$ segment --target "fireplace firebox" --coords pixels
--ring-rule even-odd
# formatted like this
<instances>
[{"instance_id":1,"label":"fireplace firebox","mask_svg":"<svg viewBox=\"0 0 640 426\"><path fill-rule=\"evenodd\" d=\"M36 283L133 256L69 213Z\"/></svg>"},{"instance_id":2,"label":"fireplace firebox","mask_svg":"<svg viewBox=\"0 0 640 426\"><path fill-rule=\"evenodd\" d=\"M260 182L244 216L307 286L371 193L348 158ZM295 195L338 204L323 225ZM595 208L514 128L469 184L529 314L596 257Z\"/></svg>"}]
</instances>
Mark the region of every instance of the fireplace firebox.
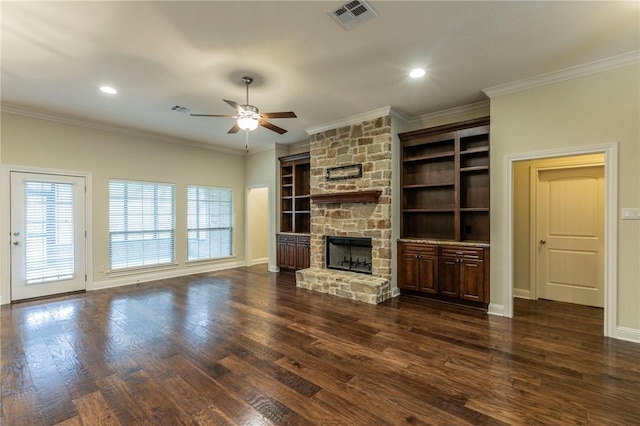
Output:
<instances>
[{"instance_id":1,"label":"fireplace firebox","mask_svg":"<svg viewBox=\"0 0 640 426\"><path fill-rule=\"evenodd\" d=\"M326 254L326 268L331 269L349 271L366 274L372 274L372 245L371 238L351 237L326 236L325 240Z\"/></svg>"}]
</instances>

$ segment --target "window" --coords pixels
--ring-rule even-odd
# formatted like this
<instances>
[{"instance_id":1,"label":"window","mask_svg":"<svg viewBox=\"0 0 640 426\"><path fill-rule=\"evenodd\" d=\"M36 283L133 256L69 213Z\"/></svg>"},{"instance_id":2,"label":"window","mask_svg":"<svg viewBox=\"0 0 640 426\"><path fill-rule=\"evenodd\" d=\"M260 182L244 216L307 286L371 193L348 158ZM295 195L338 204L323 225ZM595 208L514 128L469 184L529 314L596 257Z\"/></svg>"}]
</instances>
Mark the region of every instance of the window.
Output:
<instances>
[{"instance_id":1,"label":"window","mask_svg":"<svg viewBox=\"0 0 640 426\"><path fill-rule=\"evenodd\" d=\"M109 180L109 213L110 221L109 225L110 241L110 270L117 270L152 266L173 263L175 259L175 226L174 185L171 184Z\"/></svg>"},{"instance_id":2,"label":"window","mask_svg":"<svg viewBox=\"0 0 640 426\"><path fill-rule=\"evenodd\" d=\"M231 189L214 188L190 185L187 189L188 261L210 259L232 255L232 242L233 194Z\"/></svg>"}]
</instances>

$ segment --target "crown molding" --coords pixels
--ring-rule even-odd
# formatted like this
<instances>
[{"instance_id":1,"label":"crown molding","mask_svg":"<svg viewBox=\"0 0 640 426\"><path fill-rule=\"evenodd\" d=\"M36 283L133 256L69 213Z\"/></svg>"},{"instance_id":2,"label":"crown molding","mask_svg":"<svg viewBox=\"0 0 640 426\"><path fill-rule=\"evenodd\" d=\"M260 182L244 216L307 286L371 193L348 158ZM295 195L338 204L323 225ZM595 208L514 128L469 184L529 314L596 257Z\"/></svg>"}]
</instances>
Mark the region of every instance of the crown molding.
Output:
<instances>
[{"instance_id":1,"label":"crown molding","mask_svg":"<svg viewBox=\"0 0 640 426\"><path fill-rule=\"evenodd\" d=\"M406 117L406 115L400 111L390 106L381 108L342 119L322 124L305 129L306 132L311 135L338 128L361 123L364 121L376 119L384 116L401 117Z\"/></svg>"},{"instance_id":2,"label":"crown molding","mask_svg":"<svg viewBox=\"0 0 640 426\"><path fill-rule=\"evenodd\" d=\"M13 114L67 124L125 135L156 141L182 145L224 153L238 155L243 155L243 150L237 150L216 146L203 142L176 137L169 136L151 132L147 132L93 120L76 117L69 115L48 111L2 102L0 105L0 111Z\"/></svg>"},{"instance_id":3,"label":"crown molding","mask_svg":"<svg viewBox=\"0 0 640 426\"><path fill-rule=\"evenodd\" d=\"M633 51L627 53L612 57L544 74L484 89L483 92L491 98L515 92L517 92L541 86L594 74L638 63L640 63L640 51Z\"/></svg>"},{"instance_id":4,"label":"crown molding","mask_svg":"<svg viewBox=\"0 0 640 426\"><path fill-rule=\"evenodd\" d=\"M286 146L291 150L292 149L298 149L309 148L310 144L310 140L307 139L307 140L302 141L294 143Z\"/></svg>"},{"instance_id":5,"label":"crown molding","mask_svg":"<svg viewBox=\"0 0 640 426\"><path fill-rule=\"evenodd\" d=\"M308 134L311 135L329 130L361 123L361 122L389 115L393 119L397 119L407 124L412 124L454 116L488 109L490 104L488 100L472 104L451 108L449 109L417 116L412 116L404 112L397 108L390 106L342 119L305 129Z\"/></svg>"},{"instance_id":6,"label":"crown molding","mask_svg":"<svg viewBox=\"0 0 640 426\"><path fill-rule=\"evenodd\" d=\"M423 122L427 122L449 117L458 116L463 114L467 114L479 111L484 111L490 108L490 100L479 102L430 113L408 118L406 121L409 124L413 124ZM489 111L486 111L488 116Z\"/></svg>"}]
</instances>

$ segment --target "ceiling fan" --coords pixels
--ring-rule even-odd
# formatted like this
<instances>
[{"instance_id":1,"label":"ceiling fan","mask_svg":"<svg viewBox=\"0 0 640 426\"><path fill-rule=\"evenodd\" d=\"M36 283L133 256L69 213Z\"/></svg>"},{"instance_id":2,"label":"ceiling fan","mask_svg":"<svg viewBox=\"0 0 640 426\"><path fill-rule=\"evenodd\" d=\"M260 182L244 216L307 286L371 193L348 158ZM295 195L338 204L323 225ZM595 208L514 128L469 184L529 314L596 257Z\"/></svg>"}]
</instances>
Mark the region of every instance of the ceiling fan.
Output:
<instances>
[{"instance_id":1,"label":"ceiling fan","mask_svg":"<svg viewBox=\"0 0 640 426\"><path fill-rule=\"evenodd\" d=\"M279 134L283 134L288 131L265 120L268 118L298 118L294 112L282 112L260 113L257 107L249 104L249 86L253 81L253 77L243 76L242 81L246 87L246 104L241 105L234 101L222 99L229 105L236 110L236 115L195 114L190 114L191 116L202 117L215 117L232 118L237 119L236 123L228 132L229 134L236 133L240 130L251 131L255 130L259 125Z\"/></svg>"}]
</instances>

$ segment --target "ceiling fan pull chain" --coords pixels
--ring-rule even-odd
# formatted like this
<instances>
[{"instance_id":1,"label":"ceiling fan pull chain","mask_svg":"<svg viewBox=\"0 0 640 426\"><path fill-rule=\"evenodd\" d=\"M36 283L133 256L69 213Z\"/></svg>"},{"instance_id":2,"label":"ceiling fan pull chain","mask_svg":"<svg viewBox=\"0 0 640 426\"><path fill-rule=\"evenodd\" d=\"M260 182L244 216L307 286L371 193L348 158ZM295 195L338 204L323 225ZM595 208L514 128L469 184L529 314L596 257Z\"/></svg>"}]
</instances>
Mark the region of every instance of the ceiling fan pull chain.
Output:
<instances>
[{"instance_id":1,"label":"ceiling fan pull chain","mask_svg":"<svg viewBox=\"0 0 640 426\"><path fill-rule=\"evenodd\" d=\"M248 147L249 131L247 130L245 130L245 146L246 152L248 155L249 151Z\"/></svg>"}]
</instances>

